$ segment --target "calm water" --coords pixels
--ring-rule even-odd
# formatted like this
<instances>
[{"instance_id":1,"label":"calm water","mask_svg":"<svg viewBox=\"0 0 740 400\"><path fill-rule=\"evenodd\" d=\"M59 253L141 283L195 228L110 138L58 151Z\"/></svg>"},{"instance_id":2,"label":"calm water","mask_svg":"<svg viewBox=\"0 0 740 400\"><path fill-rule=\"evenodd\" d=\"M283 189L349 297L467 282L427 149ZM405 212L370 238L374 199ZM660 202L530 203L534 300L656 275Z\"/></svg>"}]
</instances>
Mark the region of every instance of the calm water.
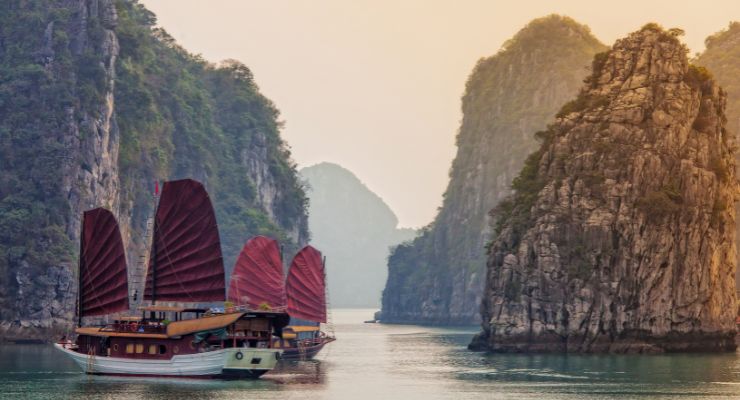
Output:
<instances>
[{"instance_id":1,"label":"calm water","mask_svg":"<svg viewBox=\"0 0 740 400\"><path fill-rule=\"evenodd\" d=\"M333 314L338 341L325 348L318 361L288 364L256 381L239 381L235 382L101 377L89 377L80 373L74 364L48 346L0 346L0 398L29 399L75 398L96 399L270 399L534 399L695 398L740 398L740 353L715 355L625 356L487 355L469 352L465 348L475 329L443 329L412 326L393 326L361 323L372 316L372 310L336 310Z\"/></svg>"}]
</instances>

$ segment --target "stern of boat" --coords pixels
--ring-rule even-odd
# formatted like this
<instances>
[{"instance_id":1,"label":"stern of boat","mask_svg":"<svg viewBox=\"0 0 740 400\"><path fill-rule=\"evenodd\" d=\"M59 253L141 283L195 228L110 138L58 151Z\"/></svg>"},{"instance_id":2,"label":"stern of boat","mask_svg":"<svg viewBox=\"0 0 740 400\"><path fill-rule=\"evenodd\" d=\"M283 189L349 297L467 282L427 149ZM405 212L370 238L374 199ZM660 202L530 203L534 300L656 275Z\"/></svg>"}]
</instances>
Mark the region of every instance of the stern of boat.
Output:
<instances>
[{"instance_id":1,"label":"stern of boat","mask_svg":"<svg viewBox=\"0 0 740 400\"><path fill-rule=\"evenodd\" d=\"M235 379L244 378L257 378L275 367L282 356L282 350L266 348L239 348L238 347L224 349L224 367L222 373L222 377Z\"/></svg>"}]
</instances>

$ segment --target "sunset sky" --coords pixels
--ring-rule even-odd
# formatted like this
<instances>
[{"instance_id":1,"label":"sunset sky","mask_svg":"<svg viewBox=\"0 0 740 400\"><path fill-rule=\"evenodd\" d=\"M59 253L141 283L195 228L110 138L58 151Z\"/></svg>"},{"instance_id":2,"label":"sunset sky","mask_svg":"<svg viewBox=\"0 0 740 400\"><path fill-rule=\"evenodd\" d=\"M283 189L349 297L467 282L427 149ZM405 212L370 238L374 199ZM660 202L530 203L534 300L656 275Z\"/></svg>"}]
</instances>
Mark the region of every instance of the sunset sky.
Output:
<instances>
[{"instance_id":1,"label":"sunset sky","mask_svg":"<svg viewBox=\"0 0 740 400\"><path fill-rule=\"evenodd\" d=\"M729 21L740 19L740 0L711 1L599 0L441 1L417 0L394 1L376 0L279 1L217 0L142 0L147 7L157 14L159 23L189 51L202 54L209 62L235 58L250 67L263 93L276 103L286 124L282 135L292 148L294 160L302 167L329 160L348 168L389 204L399 217L401 226L420 227L432 221L441 202L455 148L454 141L461 117L460 100L466 80L478 58L490 56L530 20L553 13L565 14L588 26L602 42L611 45L613 41L651 21L686 30L685 41L693 52L702 51L705 37L726 27Z\"/></svg>"}]
</instances>

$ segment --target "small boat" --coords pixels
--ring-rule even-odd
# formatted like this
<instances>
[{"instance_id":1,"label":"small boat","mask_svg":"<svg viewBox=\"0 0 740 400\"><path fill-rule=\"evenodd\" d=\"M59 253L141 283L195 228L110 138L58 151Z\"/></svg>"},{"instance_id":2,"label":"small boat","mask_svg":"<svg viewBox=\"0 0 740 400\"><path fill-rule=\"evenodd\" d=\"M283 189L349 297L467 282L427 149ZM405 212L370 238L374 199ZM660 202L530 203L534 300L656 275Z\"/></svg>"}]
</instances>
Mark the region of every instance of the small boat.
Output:
<instances>
[{"instance_id":1,"label":"small boat","mask_svg":"<svg viewBox=\"0 0 740 400\"><path fill-rule=\"evenodd\" d=\"M283 349L283 358L297 360L313 358L325 345L335 340L334 336L321 331L321 323L327 323L326 293L324 259L319 251L310 245L300 250L291 263L286 281L283 277L283 263L279 243L273 239L262 236L258 236L251 239L245 244L233 270L229 290L228 300L234 304L254 309L271 310L285 310L291 317L291 324L283 329L282 336L273 338L272 348Z\"/></svg>"},{"instance_id":2,"label":"small boat","mask_svg":"<svg viewBox=\"0 0 740 400\"><path fill-rule=\"evenodd\" d=\"M65 338L55 344L55 348L72 358L86 374L210 378L256 378L274 368L283 351L272 347L273 337L281 337L283 329L289 322L288 313L278 310L254 310L247 307L210 308L163 305L156 302L205 304L225 301L225 281L220 242L215 215L208 195L200 183L187 179L165 183L155 214L153 237L143 293L150 305L139 307L140 315L131 315L129 308L128 274L124 249L118 224L110 211L100 208L85 212L83 216L80 257L77 337L74 342ZM113 323L83 326L83 318L113 316Z\"/></svg>"}]
</instances>

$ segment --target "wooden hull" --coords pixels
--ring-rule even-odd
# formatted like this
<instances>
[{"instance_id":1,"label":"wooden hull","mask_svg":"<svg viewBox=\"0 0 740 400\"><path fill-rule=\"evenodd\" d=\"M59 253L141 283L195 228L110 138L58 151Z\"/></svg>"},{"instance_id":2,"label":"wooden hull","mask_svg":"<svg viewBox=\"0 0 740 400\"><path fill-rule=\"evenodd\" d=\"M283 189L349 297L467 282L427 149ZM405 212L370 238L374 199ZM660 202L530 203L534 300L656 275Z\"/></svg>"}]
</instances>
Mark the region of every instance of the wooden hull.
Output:
<instances>
[{"instance_id":1,"label":"wooden hull","mask_svg":"<svg viewBox=\"0 0 740 400\"><path fill-rule=\"evenodd\" d=\"M274 349L244 348L229 348L192 354L174 356L167 360L156 360L99 356L91 356L68 349L61 344L53 345L72 359L87 374L129 376L207 378L240 379L249 378L257 378L275 367L283 351Z\"/></svg>"},{"instance_id":2,"label":"wooden hull","mask_svg":"<svg viewBox=\"0 0 740 400\"><path fill-rule=\"evenodd\" d=\"M288 348L283 349L282 359L289 360L306 360L313 359L323 348L327 344L335 340L333 339L326 339L318 343L308 346Z\"/></svg>"}]
</instances>

